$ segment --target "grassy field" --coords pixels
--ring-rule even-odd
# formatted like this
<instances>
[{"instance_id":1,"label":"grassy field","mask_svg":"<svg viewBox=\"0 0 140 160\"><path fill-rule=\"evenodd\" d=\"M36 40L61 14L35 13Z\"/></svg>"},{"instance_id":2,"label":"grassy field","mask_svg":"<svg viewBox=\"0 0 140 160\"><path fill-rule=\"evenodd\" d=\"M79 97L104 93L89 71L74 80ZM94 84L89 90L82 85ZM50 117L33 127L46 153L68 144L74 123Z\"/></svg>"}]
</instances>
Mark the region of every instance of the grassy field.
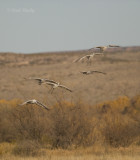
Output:
<instances>
[{"instance_id":1,"label":"grassy field","mask_svg":"<svg viewBox=\"0 0 140 160\"><path fill-rule=\"evenodd\" d=\"M10 159L15 160L88 160L86 159L91 160L140 160L140 155L124 155L116 154L113 154L109 155L101 155L95 156L97 155L92 155L72 156L71 155L67 156L52 156L54 155L39 157L20 157L10 156L12 155L4 157L0 158L2 160L12 160Z\"/></svg>"},{"instance_id":2,"label":"grassy field","mask_svg":"<svg viewBox=\"0 0 140 160\"><path fill-rule=\"evenodd\" d=\"M73 60L86 54L89 51L81 51L83 52L67 53L39 54L32 54L28 55L22 54L0 54L0 104L0 159L5 160L20 160L24 159L35 160L57 160L61 159L76 160L92 159L99 160L140 160L140 72L140 52L126 52L122 51L106 53L104 56L95 57L90 65L85 62L81 63L73 63ZM52 79L60 82L73 90L73 93L60 89L56 89L53 94L49 94L50 86L39 85L34 81L25 79L30 77L38 77ZM35 105L19 107L19 104L28 99L36 99L47 105L51 109L48 113L42 108ZM96 70L108 73L105 75L97 74L87 75L83 75L79 72L88 70Z\"/></svg>"},{"instance_id":3,"label":"grassy field","mask_svg":"<svg viewBox=\"0 0 140 160\"><path fill-rule=\"evenodd\" d=\"M1 156L0 157L1 160L40 160L65 160L63 159L70 160L87 160L85 159L94 160L139 160L140 158L140 151L139 153L140 147L132 146L128 148L124 148L114 149L106 146L99 146L97 145L93 147L83 148L76 149L72 150L65 150L61 149L49 150L43 150L43 154L36 156L16 156L12 154L11 154L13 146L15 145L10 145L5 143L4 146L7 147L7 154L6 152ZM1 143L0 148L2 145Z\"/></svg>"},{"instance_id":4,"label":"grassy field","mask_svg":"<svg viewBox=\"0 0 140 160\"><path fill-rule=\"evenodd\" d=\"M139 160L140 158L140 154L139 152L140 148L130 147L126 149L118 149L107 151L102 151L103 147L99 146L101 147L97 149L97 147L95 148L74 150L68 151L70 150L63 150L59 149L55 150L45 150L45 154L44 155L36 156L15 156L9 153L4 155L0 157L1 160L38 160L88 160L86 159L91 160Z\"/></svg>"}]
</instances>

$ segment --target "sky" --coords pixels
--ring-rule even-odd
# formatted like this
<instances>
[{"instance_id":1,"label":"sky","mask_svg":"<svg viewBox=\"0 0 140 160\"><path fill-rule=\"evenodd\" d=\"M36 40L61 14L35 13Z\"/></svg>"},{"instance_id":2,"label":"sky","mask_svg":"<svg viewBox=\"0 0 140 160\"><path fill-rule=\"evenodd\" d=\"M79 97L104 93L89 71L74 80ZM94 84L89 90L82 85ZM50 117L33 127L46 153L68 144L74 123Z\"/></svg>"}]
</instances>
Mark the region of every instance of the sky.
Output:
<instances>
[{"instance_id":1,"label":"sky","mask_svg":"<svg viewBox=\"0 0 140 160\"><path fill-rule=\"evenodd\" d=\"M105 45L112 44L124 46L140 46L140 0L0 0L0 52L7 52L28 53L58 51L67 51L88 49L94 47L101 45Z\"/></svg>"}]
</instances>

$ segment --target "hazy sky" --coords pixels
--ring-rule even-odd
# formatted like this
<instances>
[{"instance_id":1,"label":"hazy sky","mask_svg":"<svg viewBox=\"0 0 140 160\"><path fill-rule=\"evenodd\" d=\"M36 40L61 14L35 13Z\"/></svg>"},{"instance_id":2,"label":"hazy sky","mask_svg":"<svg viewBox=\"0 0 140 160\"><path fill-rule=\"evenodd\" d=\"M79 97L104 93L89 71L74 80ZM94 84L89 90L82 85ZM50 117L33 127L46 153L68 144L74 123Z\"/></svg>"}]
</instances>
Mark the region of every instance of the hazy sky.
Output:
<instances>
[{"instance_id":1,"label":"hazy sky","mask_svg":"<svg viewBox=\"0 0 140 160\"><path fill-rule=\"evenodd\" d=\"M100 45L117 44L117 45L126 46L140 45L140 0L0 0L0 51L19 52L29 53L36 52L55 51L87 49Z\"/></svg>"}]
</instances>

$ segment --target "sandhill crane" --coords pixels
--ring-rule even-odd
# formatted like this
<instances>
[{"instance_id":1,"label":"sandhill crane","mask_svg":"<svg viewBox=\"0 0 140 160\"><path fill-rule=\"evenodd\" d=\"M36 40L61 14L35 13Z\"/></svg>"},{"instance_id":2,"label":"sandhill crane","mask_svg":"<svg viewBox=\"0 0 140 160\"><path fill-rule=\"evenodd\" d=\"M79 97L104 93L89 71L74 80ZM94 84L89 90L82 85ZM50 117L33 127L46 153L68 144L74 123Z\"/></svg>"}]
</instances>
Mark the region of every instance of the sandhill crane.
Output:
<instances>
[{"instance_id":1,"label":"sandhill crane","mask_svg":"<svg viewBox=\"0 0 140 160\"><path fill-rule=\"evenodd\" d=\"M112 47L112 48L115 47L121 47L117 45L109 45L107 46L99 46L94 48L99 48L100 50L100 52L104 52L107 48Z\"/></svg>"},{"instance_id":2,"label":"sandhill crane","mask_svg":"<svg viewBox=\"0 0 140 160\"><path fill-rule=\"evenodd\" d=\"M34 99L26 101L23 103L18 105L24 105L31 104L35 104L44 108L47 110L51 110L43 104L38 101Z\"/></svg>"},{"instance_id":3,"label":"sandhill crane","mask_svg":"<svg viewBox=\"0 0 140 160\"><path fill-rule=\"evenodd\" d=\"M98 71L84 71L80 72L80 73L88 75L91 74L96 73L100 73L105 75L106 73Z\"/></svg>"},{"instance_id":4,"label":"sandhill crane","mask_svg":"<svg viewBox=\"0 0 140 160\"><path fill-rule=\"evenodd\" d=\"M65 89L71 92L72 92L72 90L63 85L62 85L59 83L46 82L46 84L53 86L52 87L50 91L52 93L55 88L60 87Z\"/></svg>"},{"instance_id":5,"label":"sandhill crane","mask_svg":"<svg viewBox=\"0 0 140 160\"><path fill-rule=\"evenodd\" d=\"M119 47L121 46L115 45L108 45L108 47Z\"/></svg>"},{"instance_id":6,"label":"sandhill crane","mask_svg":"<svg viewBox=\"0 0 140 160\"><path fill-rule=\"evenodd\" d=\"M88 61L92 59L90 58L92 58L96 55L102 55L104 53L93 53L89 55L86 55L73 61L73 63L82 61L83 59L87 58Z\"/></svg>"},{"instance_id":7,"label":"sandhill crane","mask_svg":"<svg viewBox=\"0 0 140 160\"><path fill-rule=\"evenodd\" d=\"M35 78L29 77L31 78L27 78L29 79L38 81L38 84L41 85L43 83L47 82L58 83L53 80L51 80L44 78Z\"/></svg>"}]
</instances>

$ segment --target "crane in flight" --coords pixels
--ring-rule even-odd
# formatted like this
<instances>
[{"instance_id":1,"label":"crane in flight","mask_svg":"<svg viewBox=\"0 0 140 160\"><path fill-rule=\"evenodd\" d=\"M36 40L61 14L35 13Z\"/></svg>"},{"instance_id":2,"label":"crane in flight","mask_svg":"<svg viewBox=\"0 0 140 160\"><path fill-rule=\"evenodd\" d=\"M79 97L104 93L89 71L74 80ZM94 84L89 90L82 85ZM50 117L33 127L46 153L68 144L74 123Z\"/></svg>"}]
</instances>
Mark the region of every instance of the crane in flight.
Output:
<instances>
[{"instance_id":1,"label":"crane in flight","mask_svg":"<svg viewBox=\"0 0 140 160\"><path fill-rule=\"evenodd\" d=\"M48 107L38 101L34 99L26 101L23 103L18 105L23 105L21 106L25 105L30 104L35 104L42 107L47 110L50 110Z\"/></svg>"},{"instance_id":2,"label":"crane in flight","mask_svg":"<svg viewBox=\"0 0 140 160\"><path fill-rule=\"evenodd\" d=\"M93 54L86 55L73 61L73 63L80 62L85 59L87 59L89 61L96 55L102 55L104 53L91 53Z\"/></svg>"},{"instance_id":3,"label":"crane in flight","mask_svg":"<svg viewBox=\"0 0 140 160\"><path fill-rule=\"evenodd\" d=\"M72 92L72 90L65 86L60 84L61 83L57 83L47 82L45 83L52 86L52 87L50 91L50 93L54 93L53 92L54 89L59 87L67 90L71 92Z\"/></svg>"},{"instance_id":4,"label":"crane in flight","mask_svg":"<svg viewBox=\"0 0 140 160\"><path fill-rule=\"evenodd\" d=\"M30 77L30 78L27 79L34 80L38 81L39 86L40 85L47 82L55 83L59 83L53 80L51 80L44 78L34 78Z\"/></svg>"},{"instance_id":5,"label":"crane in flight","mask_svg":"<svg viewBox=\"0 0 140 160\"><path fill-rule=\"evenodd\" d=\"M103 52L108 48L121 47L117 45L109 45L107 46L100 46L94 47L100 49L100 52Z\"/></svg>"}]
</instances>

